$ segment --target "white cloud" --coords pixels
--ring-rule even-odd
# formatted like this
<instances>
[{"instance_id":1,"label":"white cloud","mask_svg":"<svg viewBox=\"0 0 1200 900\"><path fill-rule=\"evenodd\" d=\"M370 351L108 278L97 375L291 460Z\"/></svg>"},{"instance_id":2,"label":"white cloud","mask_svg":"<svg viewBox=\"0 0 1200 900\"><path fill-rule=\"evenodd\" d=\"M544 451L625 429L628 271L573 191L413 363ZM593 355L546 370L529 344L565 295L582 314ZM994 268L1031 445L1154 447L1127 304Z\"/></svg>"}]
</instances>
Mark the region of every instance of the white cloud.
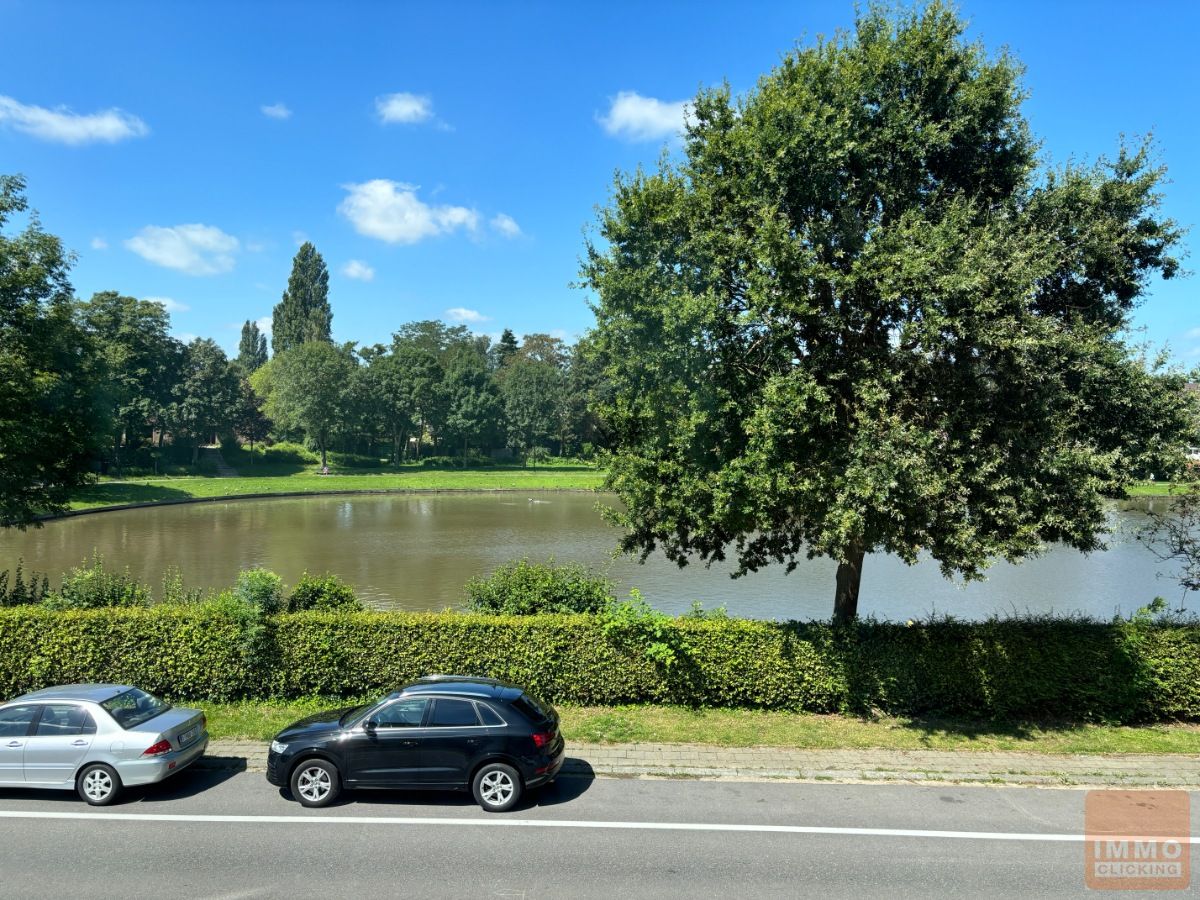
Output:
<instances>
[{"instance_id":1,"label":"white cloud","mask_svg":"<svg viewBox=\"0 0 1200 900\"><path fill-rule=\"evenodd\" d=\"M418 123L430 119L433 114L431 97L406 93L396 93L377 97L375 102L376 110L381 122L385 124L401 123L406 124Z\"/></svg>"},{"instance_id":2,"label":"white cloud","mask_svg":"<svg viewBox=\"0 0 1200 900\"><path fill-rule=\"evenodd\" d=\"M503 213L499 213L491 219L490 223L493 229L500 233L503 236L510 239L518 237L522 234L521 228L515 220L510 216Z\"/></svg>"},{"instance_id":3,"label":"white cloud","mask_svg":"<svg viewBox=\"0 0 1200 900\"><path fill-rule=\"evenodd\" d=\"M445 310L445 316L453 322L462 323L481 323L490 320L490 317L483 315L477 311L462 307L458 307Z\"/></svg>"},{"instance_id":4,"label":"white cloud","mask_svg":"<svg viewBox=\"0 0 1200 900\"><path fill-rule=\"evenodd\" d=\"M1189 339L1195 339L1200 338L1200 328L1193 328L1186 332L1185 337Z\"/></svg>"},{"instance_id":5,"label":"white cloud","mask_svg":"<svg viewBox=\"0 0 1200 900\"><path fill-rule=\"evenodd\" d=\"M261 112L268 117L279 120L286 120L292 116L292 111L283 102L273 104L260 106Z\"/></svg>"},{"instance_id":6,"label":"white cloud","mask_svg":"<svg viewBox=\"0 0 1200 900\"><path fill-rule=\"evenodd\" d=\"M172 227L146 226L135 236L124 242L126 247L152 263L193 275L215 275L232 270L235 264L235 254L239 249L239 240L213 226L198 224L186 224Z\"/></svg>"},{"instance_id":7,"label":"white cloud","mask_svg":"<svg viewBox=\"0 0 1200 900\"><path fill-rule=\"evenodd\" d=\"M426 204L416 196L417 186L381 179L376 179L360 184L349 184L342 186L350 193L339 206L339 212L351 222L359 233L391 243L412 244L426 238L449 233L459 229L475 231L479 223L479 212L460 206Z\"/></svg>"},{"instance_id":8,"label":"white cloud","mask_svg":"<svg viewBox=\"0 0 1200 900\"><path fill-rule=\"evenodd\" d=\"M305 232L298 230L292 231L292 239L297 246L301 245L309 240L308 236Z\"/></svg>"},{"instance_id":9,"label":"white cloud","mask_svg":"<svg viewBox=\"0 0 1200 900\"><path fill-rule=\"evenodd\" d=\"M342 273L349 278L368 282L373 280L376 271L368 264L359 260L351 260L342 268Z\"/></svg>"},{"instance_id":10,"label":"white cloud","mask_svg":"<svg viewBox=\"0 0 1200 900\"><path fill-rule=\"evenodd\" d=\"M269 337L272 335L272 325L273 321L272 316L265 316L256 320L255 323L261 333Z\"/></svg>"},{"instance_id":11,"label":"white cloud","mask_svg":"<svg viewBox=\"0 0 1200 900\"><path fill-rule=\"evenodd\" d=\"M102 238L98 236L92 238L90 242L91 248L97 250L104 250L108 249L108 242Z\"/></svg>"},{"instance_id":12,"label":"white cloud","mask_svg":"<svg viewBox=\"0 0 1200 900\"><path fill-rule=\"evenodd\" d=\"M168 313L182 313L190 310L189 306L171 298L163 297L146 297L145 300L149 302L157 303L163 306Z\"/></svg>"},{"instance_id":13,"label":"white cloud","mask_svg":"<svg viewBox=\"0 0 1200 900\"><path fill-rule=\"evenodd\" d=\"M672 137L681 133L688 115L688 101L667 102L650 97L644 97L633 91L621 91L612 101L608 114L599 118L600 123L609 135L635 141L645 141Z\"/></svg>"},{"instance_id":14,"label":"white cloud","mask_svg":"<svg viewBox=\"0 0 1200 900\"><path fill-rule=\"evenodd\" d=\"M0 95L0 124L44 140L76 145L96 142L113 143L129 138L146 136L149 132L148 126L138 117L116 108L89 114L78 114L63 106L53 109L23 104L10 97Z\"/></svg>"}]
</instances>

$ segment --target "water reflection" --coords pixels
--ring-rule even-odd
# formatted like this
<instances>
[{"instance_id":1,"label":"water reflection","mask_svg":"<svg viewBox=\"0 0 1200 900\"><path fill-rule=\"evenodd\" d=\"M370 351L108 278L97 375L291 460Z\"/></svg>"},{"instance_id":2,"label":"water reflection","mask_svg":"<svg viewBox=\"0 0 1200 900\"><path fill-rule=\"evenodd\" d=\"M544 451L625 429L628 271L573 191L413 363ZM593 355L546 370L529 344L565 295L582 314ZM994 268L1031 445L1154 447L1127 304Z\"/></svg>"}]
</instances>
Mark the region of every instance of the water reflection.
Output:
<instances>
[{"instance_id":1,"label":"water reflection","mask_svg":"<svg viewBox=\"0 0 1200 900\"><path fill-rule=\"evenodd\" d=\"M763 618L826 618L831 610L835 564L828 560L805 561L789 576L779 566L732 581L729 564L680 568L657 555L644 564L610 557L617 535L599 516L595 494L547 494L534 498L502 493L498 495L384 495L239 501L114 512L52 522L38 531L0 533L0 570L24 557L26 568L57 575L90 555L94 549L156 587L167 567L178 566L190 586L223 587L232 583L239 569L255 566L271 567L290 585L303 573L336 572L376 606L419 610L440 609L460 604L464 581L517 557L579 561L608 573L623 594L635 585L658 608L673 613L686 611L695 600L710 608L724 604L731 614ZM942 612L973 619L995 612L1128 613L1160 594L1177 603L1179 592L1173 581L1156 577L1166 566L1132 539L1146 508L1164 509L1167 502L1161 499L1112 508L1114 531L1107 550L1087 556L1060 547L1018 566L997 564L985 582L962 586L946 581L928 559L911 568L886 555L868 558L864 566L861 611L881 618L902 619Z\"/></svg>"}]
</instances>

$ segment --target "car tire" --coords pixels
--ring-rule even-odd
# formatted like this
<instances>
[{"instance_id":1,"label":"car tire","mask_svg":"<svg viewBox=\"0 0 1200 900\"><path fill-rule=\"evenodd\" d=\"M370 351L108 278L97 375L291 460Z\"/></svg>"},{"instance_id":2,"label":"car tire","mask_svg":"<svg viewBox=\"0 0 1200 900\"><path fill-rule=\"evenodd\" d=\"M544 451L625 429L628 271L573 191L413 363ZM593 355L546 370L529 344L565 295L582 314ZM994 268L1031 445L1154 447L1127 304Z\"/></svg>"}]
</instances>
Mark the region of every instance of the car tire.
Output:
<instances>
[{"instance_id":1,"label":"car tire","mask_svg":"<svg viewBox=\"0 0 1200 900\"><path fill-rule=\"evenodd\" d=\"M115 770L109 766L101 763L86 765L79 773L76 780L76 790L81 799L93 806L105 806L114 803L122 792L122 785L119 777Z\"/></svg>"},{"instance_id":2,"label":"car tire","mask_svg":"<svg viewBox=\"0 0 1200 900\"><path fill-rule=\"evenodd\" d=\"M472 794L483 810L490 812L504 812L510 810L519 802L523 792L523 788L520 776L514 768L504 763L495 762L486 764L477 771L472 781Z\"/></svg>"},{"instance_id":3,"label":"car tire","mask_svg":"<svg viewBox=\"0 0 1200 900\"><path fill-rule=\"evenodd\" d=\"M303 761L294 768L290 780L290 789L293 796L303 807L318 808L327 806L336 800L341 791L340 778L337 767L325 759L311 758Z\"/></svg>"}]
</instances>

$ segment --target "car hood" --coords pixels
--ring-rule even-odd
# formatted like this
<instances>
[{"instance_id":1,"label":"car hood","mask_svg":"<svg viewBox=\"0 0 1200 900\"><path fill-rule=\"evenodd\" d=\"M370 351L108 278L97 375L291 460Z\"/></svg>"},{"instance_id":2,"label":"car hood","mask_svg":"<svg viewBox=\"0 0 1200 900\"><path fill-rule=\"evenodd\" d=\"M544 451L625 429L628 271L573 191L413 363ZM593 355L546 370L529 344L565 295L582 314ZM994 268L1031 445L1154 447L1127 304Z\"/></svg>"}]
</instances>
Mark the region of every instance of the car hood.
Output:
<instances>
[{"instance_id":1,"label":"car hood","mask_svg":"<svg viewBox=\"0 0 1200 900\"><path fill-rule=\"evenodd\" d=\"M340 719L346 713L356 707L350 706L319 712L296 721L285 728L276 736L277 740L284 741L301 736L334 731L340 729Z\"/></svg>"}]
</instances>

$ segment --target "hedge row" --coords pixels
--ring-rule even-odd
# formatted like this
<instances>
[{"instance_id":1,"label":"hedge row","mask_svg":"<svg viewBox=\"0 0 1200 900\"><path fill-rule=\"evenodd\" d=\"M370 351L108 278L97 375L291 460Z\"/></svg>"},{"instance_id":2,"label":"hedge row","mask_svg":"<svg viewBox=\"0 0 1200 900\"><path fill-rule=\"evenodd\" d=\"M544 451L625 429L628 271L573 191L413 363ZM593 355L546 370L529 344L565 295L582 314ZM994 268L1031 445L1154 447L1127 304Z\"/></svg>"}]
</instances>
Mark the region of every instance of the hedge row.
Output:
<instances>
[{"instance_id":1,"label":"hedge row","mask_svg":"<svg viewBox=\"0 0 1200 900\"><path fill-rule=\"evenodd\" d=\"M201 607L165 607L57 612L29 607L0 610L0 695L8 696L50 684L83 681L131 682L173 698L223 700L241 697L358 696L386 691L427 672L444 672L492 676L517 683L553 701L602 705L645 702L781 709L1116 721L1200 720L1200 624L1099 623L1049 619L907 625L864 622L842 628L820 623L778 623L733 619L670 621L677 662L665 668L636 647L608 640L598 619L588 616L497 616L442 614L308 612L278 616L254 631L218 610Z\"/></svg>"}]
</instances>

